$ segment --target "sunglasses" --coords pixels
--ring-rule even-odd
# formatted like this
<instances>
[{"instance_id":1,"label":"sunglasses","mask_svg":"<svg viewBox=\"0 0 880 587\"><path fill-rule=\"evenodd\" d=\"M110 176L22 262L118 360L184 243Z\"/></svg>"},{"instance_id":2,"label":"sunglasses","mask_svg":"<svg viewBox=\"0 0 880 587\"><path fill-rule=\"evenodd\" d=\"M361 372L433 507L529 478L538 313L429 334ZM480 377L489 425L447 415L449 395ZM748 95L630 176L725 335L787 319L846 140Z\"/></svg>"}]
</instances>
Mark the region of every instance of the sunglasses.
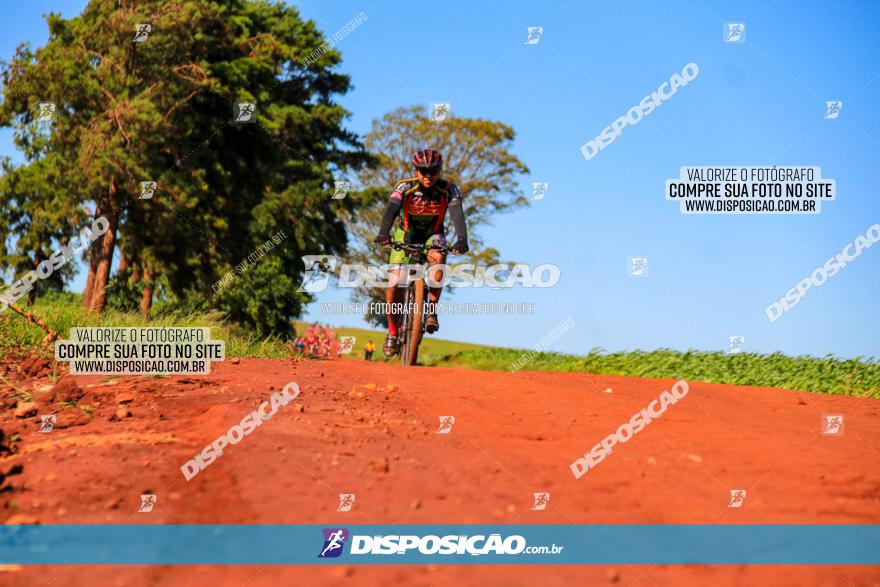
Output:
<instances>
[{"instance_id":1,"label":"sunglasses","mask_svg":"<svg viewBox=\"0 0 880 587\"><path fill-rule=\"evenodd\" d=\"M440 174L440 169L436 168L417 168L417 171L421 174L427 176L436 176Z\"/></svg>"}]
</instances>

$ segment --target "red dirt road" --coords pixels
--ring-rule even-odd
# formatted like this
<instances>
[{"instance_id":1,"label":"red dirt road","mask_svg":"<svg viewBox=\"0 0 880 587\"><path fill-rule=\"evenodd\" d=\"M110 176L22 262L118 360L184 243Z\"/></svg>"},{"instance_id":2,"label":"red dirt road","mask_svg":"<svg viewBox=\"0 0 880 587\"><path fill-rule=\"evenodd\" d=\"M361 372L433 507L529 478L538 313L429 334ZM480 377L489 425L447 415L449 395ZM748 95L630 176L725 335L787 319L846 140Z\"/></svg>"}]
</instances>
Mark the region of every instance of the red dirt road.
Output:
<instances>
[{"instance_id":1,"label":"red dirt road","mask_svg":"<svg viewBox=\"0 0 880 587\"><path fill-rule=\"evenodd\" d=\"M107 383L100 377L74 378L85 395L77 401L94 409L91 417L73 406L58 413L58 429L39 434L39 417L15 418L9 401L0 420L5 435L20 434L12 455L0 458L0 473L21 462L24 471L6 478L4 519L45 523L309 523L335 525L362 523L880 523L880 401L760 388L691 383L688 395L577 481L568 465L671 386L674 381L557 373L503 373L374 364L355 361L299 362L249 359L215 366L211 376L158 378L130 377ZM880 585L878 567L828 566L397 566L282 567L252 566L50 566L0 571L2 585L324 585L639 585ZM301 395L187 483L179 467L291 380L300 384ZM846 426L841 437L820 434L823 414L844 414ZM137 513L141 494L157 494L158 503L151 513ZM353 510L337 513L340 492L357 494ZM534 492L552 494L546 511L531 511ZM730 489L748 490L742 508L729 508ZM456 417L451 434L437 434L440 415ZM42 400L36 393L40 415L59 408ZM132 417L116 417L120 400L130 406ZM38 391L47 379L17 385Z\"/></svg>"}]
</instances>

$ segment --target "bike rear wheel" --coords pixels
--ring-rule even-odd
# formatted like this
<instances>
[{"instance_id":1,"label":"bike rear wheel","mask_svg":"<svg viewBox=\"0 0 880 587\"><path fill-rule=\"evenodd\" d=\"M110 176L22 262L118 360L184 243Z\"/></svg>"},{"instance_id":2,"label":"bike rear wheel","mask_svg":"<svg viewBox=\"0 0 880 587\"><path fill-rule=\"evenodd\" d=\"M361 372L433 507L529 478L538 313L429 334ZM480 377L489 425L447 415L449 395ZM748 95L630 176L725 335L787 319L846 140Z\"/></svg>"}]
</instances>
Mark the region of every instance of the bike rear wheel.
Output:
<instances>
[{"instance_id":1,"label":"bike rear wheel","mask_svg":"<svg viewBox=\"0 0 880 587\"><path fill-rule=\"evenodd\" d=\"M422 335L422 327L424 312L423 303L424 305L425 281L420 279L413 282L410 286L409 294L407 300L406 310L409 315L405 322L408 326L402 352L402 361L404 366L416 365L419 347Z\"/></svg>"}]
</instances>

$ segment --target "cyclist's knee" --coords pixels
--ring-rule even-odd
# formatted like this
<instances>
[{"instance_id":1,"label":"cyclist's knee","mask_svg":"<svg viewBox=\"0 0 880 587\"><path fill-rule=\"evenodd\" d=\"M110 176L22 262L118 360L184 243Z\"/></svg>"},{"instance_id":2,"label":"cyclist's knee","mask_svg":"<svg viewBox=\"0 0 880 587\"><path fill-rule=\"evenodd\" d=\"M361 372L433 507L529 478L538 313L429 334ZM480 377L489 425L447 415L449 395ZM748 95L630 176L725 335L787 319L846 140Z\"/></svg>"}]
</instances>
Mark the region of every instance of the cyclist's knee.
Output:
<instances>
[{"instance_id":1,"label":"cyclist's knee","mask_svg":"<svg viewBox=\"0 0 880 587\"><path fill-rule=\"evenodd\" d=\"M401 281L401 268L392 269L388 272L389 280L389 286L387 290L389 292L393 292ZM386 295L392 295L390 293Z\"/></svg>"}]
</instances>

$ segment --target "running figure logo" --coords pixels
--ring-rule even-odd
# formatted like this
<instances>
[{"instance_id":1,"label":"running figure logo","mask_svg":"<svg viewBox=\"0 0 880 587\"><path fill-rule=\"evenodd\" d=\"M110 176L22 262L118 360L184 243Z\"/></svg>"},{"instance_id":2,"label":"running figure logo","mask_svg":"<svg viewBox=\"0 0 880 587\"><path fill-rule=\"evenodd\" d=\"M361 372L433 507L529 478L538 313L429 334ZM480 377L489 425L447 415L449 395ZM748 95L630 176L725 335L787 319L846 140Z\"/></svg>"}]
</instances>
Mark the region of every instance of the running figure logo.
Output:
<instances>
[{"instance_id":1,"label":"running figure logo","mask_svg":"<svg viewBox=\"0 0 880 587\"><path fill-rule=\"evenodd\" d=\"M351 188L351 182L347 180L337 180L333 182L335 186L334 193L331 199L344 199Z\"/></svg>"},{"instance_id":2,"label":"running figure logo","mask_svg":"<svg viewBox=\"0 0 880 587\"><path fill-rule=\"evenodd\" d=\"M135 28L135 35L132 42L142 42L146 41L151 31L151 24L137 24Z\"/></svg>"},{"instance_id":3,"label":"running figure logo","mask_svg":"<svg viewBox=\"0 0 880 587\"><path fill-rule=\"evenodd\" d=\"M532 511L536 511L545 510L550 498L550 493L534 493L534 503L531 509Z\"/></svg>"},{"instance_id":4,"label":"running figure logo","mask_svg":"<svg viewBox=\"0 0 880 587\"><path fill-rule=\"evenodd\" d=\"M844 415L825 415L823 418L823 422L822 435L842 435L844 428Z\"/></svg>"},{"instance_id":5,"label":"running figure logo","mask_svg":"<svg viewBox=\"0 0 880 587\"><path fill-rule=\"evenodd\" d=\"M532 182L533 190L532 200L540 200L544 198L546 194L549 190L549 182Z\"/></svg>"},{"instance_id":6,"label":"running figure logo","mask_svg":"<svg viewBox=\"0 0 880 587\"><path fill-rule=\"evenodd\" d=\"M255 103L251 102L235 102L233 109L233 120L237 123L255 123L256 121Z\"/></svg>"},{"instance_id":7,"label":"running figure logo","mask_svg":"<svg viewBox=\"0 0 880 587\"><path fill-rule=\"evenodd\" d=\"M648 276L648 257L640 257L630 257L629 261L628 274L634 277Z\"/></svg>"},{"instance_id":8,"label":"running figure logo","mask_svg":"<svg viewBox=\"0 0 880 587\"><path fill-rule=\"evenodd\" d=\"M141 191L139 199L152 199L153 196L157 188L157 182L153 181L141 181L140 184Z\"/></svg>"},{"instance_id":9,"label":"running figure logo","mask_svg":"<svg viewBox=\"0 0 880 587\"><path fill-rule=\"evenodd\" d=\"M41 415L41 425L38 432L45 433L50 433L54 429L54 425L57 419L58 418L54 415Z\"/></svg>"},{"instance_id":10,"label":"running figure logo","mask_svg":"<svg viewBox=\"0 0 880 587\"><path fill-rule=\"evenodd\" d=\"M339 336L339 347L336 354L349 354L351 353L356 342L356 336Z\"/></svg>"},{"instance_id":11,"label":"running figure logo","mask_svg":"<svg viewBox=\"0 0 880 587\"><path fill-rule=\"evenodd\" d=\"M351 510L356 497L355 494L339 494L340 501L339 505L337 509L338 512L346 512Z\"/></svg>"},{"instance_id":12,"label":"running figure logo","mask_svg":"<svg viewBox=\"0 0 880 587\"><path fill-rule=\"evenodd\" d=\"M431 120L435 122L440 122L445 121L451 112L451 103L433 103L431 111Z\"/></svg>"},{"instance_id":13,"label":"running figure logo","mask_svg":"<svg viewBox=\"0 0 880 587\"><path fill-rule=\"evenodd\" d=\"M439 434L449 434L452 430L455 420L455 416L439 416L440 425L437 432Z\"/></svg>"},{"instance_id":14,"label":"running figure logo","mask_svg":"<svg viewBox=\"0 0 880 587\"><path fill-rule=\"evenodd\" d=\"M157 502L157 496L152 494L147 495L141 495L141 504L138 512L144 513L148 513L152 511L154 506Z\"/></svg>"},{"instance_id":15,"label":"running figure logo","mask_svg":"<svg viewBox=\"0 0 880 587\"><path fill-rule=\"evenodd\" d=\"M524 44L530 45L534 45L538 44L543 33L543 27L527 27L527 38Z\"/></svg>"},{"instance_id":16,"label":"running figure logo","mask_svg":"<svg viewBox=\"0 0 880 587\"><path fill-rule=\"evenodd\" d=\"M744 342L744 336L738 335L733 336L729 336L729 348L728 353L733 354L739 353L743 350Z\"/></svg>"},{"instance_id":17,"label":"running figure logo","mask_svg":"<svg viewBox=\"0 0 880 587\"><path fill-rule=\"evenodd\" d=\"M39 122L47 122L52 120L54 116L56 109L56 104L53 102L42 102L38 104L38 109L36 119Z\"/></svg>"},{"instance_id":18,"label":"running figure logo","mask_svg":"<svg viewBox=\"0 0 880 587\"><path fill-rule=\"evenodd\" d=\"M728 507L731 508L737 508L741 507L746 497L747 491L742 489L731 489L730 492L730 501Z\"/></svg>"},{"instance_id":19,"label":"running figure logo","mask_svg":"<svg viewBox=\"0 0 880 587\"><path fill-rule=\"evenodd\" d=\"M332 558L339 557L343 551L344 544L349 537L349 530L342 528L330 528L326 529L322 529L324 539L322 549L317 558Z\"/></svg>"},{"instance_id":20,"label":"running figure logo","mask_svg":"<svg viewBox=\"0 0 880 587\"><path fill-rule=\"evenodd\" d=\"M843 105L842 101L826 101L826 113L824 118L827 120L834 119L838 118L838 117Z\"/></svg>"},{"instance_id":21,"label":"running figure logo","mask_svg":"<svg viewBox=\"0 0 880 587\"><path fill-rule=\"evenodd\" d=\"M729 43L740 43L744 42L745 28L745 23L725 23L724 34L724 42Z\"/></svg>"},{"instance_id":22,"label":"running figure logo","mask_svg":"<svg viewBox=\"0 0 880 587\"><path fill-rule=\"evenodd\" d=\"M304 255L303 260L307 272L302 285L298 288L297 292L317 293L325 290L329 282L330 274L336 269L337 259L335 256L322 255Z\"/></svg>"}]
</instances>

